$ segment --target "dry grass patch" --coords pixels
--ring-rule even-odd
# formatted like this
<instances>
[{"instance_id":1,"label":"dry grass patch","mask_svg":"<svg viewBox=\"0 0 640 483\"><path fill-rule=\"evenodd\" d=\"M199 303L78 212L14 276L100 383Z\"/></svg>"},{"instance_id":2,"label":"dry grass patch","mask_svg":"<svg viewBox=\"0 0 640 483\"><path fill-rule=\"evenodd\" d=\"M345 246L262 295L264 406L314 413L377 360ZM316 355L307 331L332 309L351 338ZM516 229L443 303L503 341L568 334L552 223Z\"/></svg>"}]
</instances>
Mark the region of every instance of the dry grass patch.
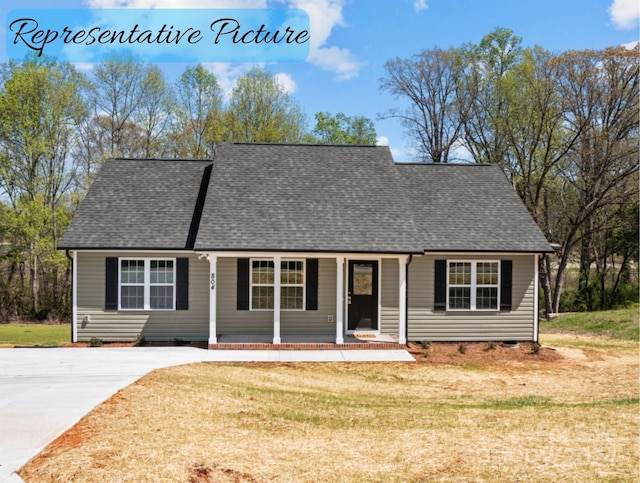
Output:
<instances>
[{"instance_id":1,"label":"dry grass patch","mask_svg":"<svg viewBox=\"0 0 640 483\"><path fill-rule=\"evenodd\" d=\"M449 364L198 364L156 371L123 390L84 418L79 424L48 447L19 473L27 481L183 481L190 482L341 481L635 481L638 473L639 381L637 350L623 344L618 348L595 348L577 345L573 348L596 351L594 358L525 363L517 361L475 363L472 368Z\"/></svg>"}]
</instances>

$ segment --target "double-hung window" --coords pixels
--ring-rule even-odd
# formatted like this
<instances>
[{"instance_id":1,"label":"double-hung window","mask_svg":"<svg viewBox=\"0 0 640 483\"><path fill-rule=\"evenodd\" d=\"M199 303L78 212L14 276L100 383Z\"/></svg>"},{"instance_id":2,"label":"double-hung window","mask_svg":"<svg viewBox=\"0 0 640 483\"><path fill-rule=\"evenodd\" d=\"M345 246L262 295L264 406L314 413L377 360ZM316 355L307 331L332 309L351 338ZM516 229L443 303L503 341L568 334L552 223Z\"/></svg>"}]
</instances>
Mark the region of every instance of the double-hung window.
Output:
<instances>
[{"instance_id":1,"label":"double-hung window","mask_svg":"<svg viewBox=\"0 0 640 483\"><path fill-rule=\"evenodd\" d=\"M498 310L499 304L499 283L500 263L496 261L449 261L447 277L447 310Z\"/></svg>"},{"instance_id":2,"label":"double-hung window","mask_svg":"<svg viewBox=\"0 0 640 483\"><path fill-rule=\"evenodd\" d=\"M302 310L304 306L304 260L283 260L281 263L281 310Z\"/></svg>"},{"instance_id":3,"label":"double-hung window","mask_svg":"<svg viewBox=\"0 0 640 483\"><path fill-rule=\"evenodd\" d=\"M280 304L281 310L303 310L304 306L305 276L304 277L305 264L304 260L287 260L280 261ZM275 278L275 266L273 260L267 260L251 259L250 283L251 291L250 299L251 303L251 310L274 310Z\"/></svg>"},{"instance_id":4,"label":"double-hung window","mask_svg":"<svg viewBox=\"0 0 640 483\"><path fill-rule=\"evenodd\" d=\"M119 308L123 310L175 310L175 259L130 259L120 258L119 263Z\"/></svg>"}]
</instances>

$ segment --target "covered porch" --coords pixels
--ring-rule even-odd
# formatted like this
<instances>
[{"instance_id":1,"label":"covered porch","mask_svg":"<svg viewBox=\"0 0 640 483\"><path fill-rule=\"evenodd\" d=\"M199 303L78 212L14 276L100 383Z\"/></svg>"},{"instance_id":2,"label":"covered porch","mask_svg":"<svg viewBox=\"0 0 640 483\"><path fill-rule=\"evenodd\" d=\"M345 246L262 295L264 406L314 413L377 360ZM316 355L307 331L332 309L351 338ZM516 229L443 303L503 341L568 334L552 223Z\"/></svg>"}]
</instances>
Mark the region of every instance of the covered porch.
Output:
<instances>
[{"instance_id":1,"label":"covered porch","mask_svg":"<svg viewBox=\"0 0 640 483\"><path fill-rule=\"evenodd\" d=\"M409 256L405 254L366 254L243 252L203 252L198 255L209 262L209 331L208 346L212 348L265 349L388 349L406 345L407 322L406 317L407 265Z\"/></svg>"},{"instance_id":2,"label":"covered porch","mask_svg":"<svg viewBox=\"0 0 640 483\"><path fill-rule=\"evenodd\" d=\"M259 333L257 334L218 334L217 344L209 344L209 349L263 349L284 350L323 349L331 350L336 349L343 350L356 349L360 350L365 349L397 349L401 347L397 335L377 334L345 334L342 343L338 344L334 333L316 334L281 334L281 343L273 344L273 336L269 333Z\"/></svg>"}]
</instances>

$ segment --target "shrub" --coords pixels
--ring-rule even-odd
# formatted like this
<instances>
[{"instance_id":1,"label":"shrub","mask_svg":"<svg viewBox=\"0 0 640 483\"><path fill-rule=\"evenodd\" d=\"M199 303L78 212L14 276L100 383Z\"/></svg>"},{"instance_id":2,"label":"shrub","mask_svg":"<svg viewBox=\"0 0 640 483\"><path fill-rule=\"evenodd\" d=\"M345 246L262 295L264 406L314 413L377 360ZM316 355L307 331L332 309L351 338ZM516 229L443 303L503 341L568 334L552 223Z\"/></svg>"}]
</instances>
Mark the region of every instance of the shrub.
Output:
<instances>
[{"instance_id":1,"label":"shrub","mask_svg":"<svg viewBox=\"0 0 640 483\"><path fill-rule=\"evenodd\" d=\"M89 343L90 347L99 347L103 346L103 340L97 337L92 337Z\"/></svg>"}]
</instances>

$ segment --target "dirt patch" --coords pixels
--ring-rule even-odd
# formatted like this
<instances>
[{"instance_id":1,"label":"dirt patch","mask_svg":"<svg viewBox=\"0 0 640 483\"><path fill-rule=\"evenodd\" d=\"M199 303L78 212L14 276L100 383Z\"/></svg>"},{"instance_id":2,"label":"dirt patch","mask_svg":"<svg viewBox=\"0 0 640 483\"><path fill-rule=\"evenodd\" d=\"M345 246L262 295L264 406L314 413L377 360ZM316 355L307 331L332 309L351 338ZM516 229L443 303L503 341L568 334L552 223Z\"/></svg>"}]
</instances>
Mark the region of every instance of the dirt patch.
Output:
<instances>
[{"instance_id":1,"label":"dirt patch","mask_svg":"<svg viewBox=\"0 0 640 483\"><path fill-rule=\"evenodd\" d=\"M408 342L408 350L417 362L433 364L443 364L462 365L508 361L523 362L556 362L564 360L563 355L553 348L540 346L532 342L521 342L515 347L505 347L501 343L487 342L437 342L424 344L415 342Z\"/></svg>"},{"instance_id":2,"label":"dirt patch","mask_svg":"<svg viewBox=\"0 0 640 483\"><path fill-rule=\"evenodd\" d=\"M221 467L214 463L213 465L209 466L202 464L195 464L191 469L189 477L189 483L206 483L215 482L220 483L228 481L238 483L257 483L257 480L251 474Z\"/></svg>"}]
</instances>

